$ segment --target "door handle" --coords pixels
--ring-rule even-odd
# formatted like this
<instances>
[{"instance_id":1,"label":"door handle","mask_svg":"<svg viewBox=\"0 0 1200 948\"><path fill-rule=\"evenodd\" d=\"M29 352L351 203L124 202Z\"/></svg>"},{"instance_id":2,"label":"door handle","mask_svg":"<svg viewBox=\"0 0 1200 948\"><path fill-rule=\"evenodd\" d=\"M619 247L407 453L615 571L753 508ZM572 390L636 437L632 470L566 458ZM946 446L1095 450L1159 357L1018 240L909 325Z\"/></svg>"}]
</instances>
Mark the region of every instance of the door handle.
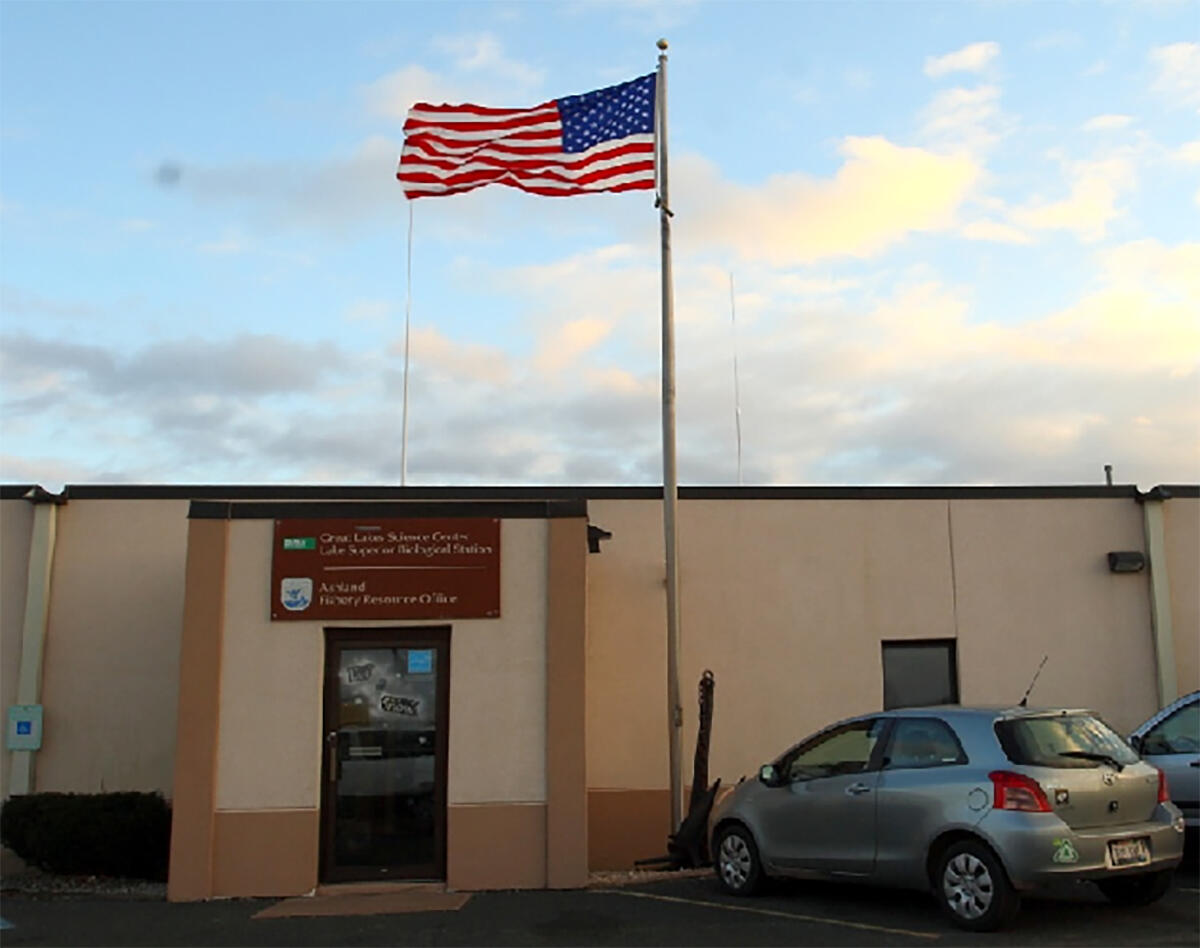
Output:
<instances>
[{"instance_id":1,"label":"door handle","mask_svg":"<svg viewBox=\"0 0 1200 948\"><path fill-rule=\"evenodd\" d=\"M336 783L338 776L338 733L335 731L327 734L325 740L327 746L328 762L328 780L332 783Z\"/></svg>"},{"instance_id":2,"label":"door handle","mask_svg":"<svg viewBox=\"0 0 1200 948\"><path fill-rule=\"evenodd\" d=\"M867 785L861 782L857 782L846 787L845 791L847 795L859 795L870 791L871 788Z\"/></svg>"}]
</instances>

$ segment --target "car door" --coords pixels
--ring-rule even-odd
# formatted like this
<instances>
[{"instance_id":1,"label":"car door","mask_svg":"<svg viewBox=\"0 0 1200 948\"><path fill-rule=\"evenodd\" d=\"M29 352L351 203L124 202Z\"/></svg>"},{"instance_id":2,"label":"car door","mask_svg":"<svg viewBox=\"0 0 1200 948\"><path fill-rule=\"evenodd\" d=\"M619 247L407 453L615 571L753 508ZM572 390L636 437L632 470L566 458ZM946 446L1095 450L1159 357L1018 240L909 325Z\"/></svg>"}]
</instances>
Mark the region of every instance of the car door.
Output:
<instances>
[{"instance_id":1,"label":"car door","mask_svg":"<svg viewBox=\"0 0 1200 948\"><path fill-rule=\"evenodd\" d=\"M1191 826L1196 826L1200 811L1200 695L1150 727L1141 737L1139 750L1144 760L1159 768L1166 774L1171 798L1184 814Z\"/></svg>"},{"instance_id":2,"label":"car door","mask_svg":"<svg viewBox=\"0 0 1200 948\"><path fill-rule=\"evenodd\" d=\"M764 796L760 815L762 842L767 860L782 869L810 869L831 872L862 874L871 872L875 862L876 790L879 774L879 753L887 719L871 718L857 720L828 729L790 751L777 765L783 784Z\"/></svg>"}]
</instances>

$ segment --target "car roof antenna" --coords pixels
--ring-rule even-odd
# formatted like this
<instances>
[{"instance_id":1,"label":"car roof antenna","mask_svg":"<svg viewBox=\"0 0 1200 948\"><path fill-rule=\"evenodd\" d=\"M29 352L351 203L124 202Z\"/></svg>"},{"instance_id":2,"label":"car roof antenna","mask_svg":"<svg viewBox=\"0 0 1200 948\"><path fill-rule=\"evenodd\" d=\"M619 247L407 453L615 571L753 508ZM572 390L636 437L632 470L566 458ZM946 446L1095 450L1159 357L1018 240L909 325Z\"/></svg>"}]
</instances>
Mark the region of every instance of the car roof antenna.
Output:
<instances>
[{"instance_id":1,"label":"car roof antenna","mask_svg":"<svg viewBox=\"0 0 1200 948\"><path fill-rule=\"evenodd\" d=\"M1019 707L1027 707L1027 702L1030 695L1039 676L1043 666L1045 665L1048 658L1048 653L1043 658L1028 688L1019 703Z\"/></svg>"}]
</instances>

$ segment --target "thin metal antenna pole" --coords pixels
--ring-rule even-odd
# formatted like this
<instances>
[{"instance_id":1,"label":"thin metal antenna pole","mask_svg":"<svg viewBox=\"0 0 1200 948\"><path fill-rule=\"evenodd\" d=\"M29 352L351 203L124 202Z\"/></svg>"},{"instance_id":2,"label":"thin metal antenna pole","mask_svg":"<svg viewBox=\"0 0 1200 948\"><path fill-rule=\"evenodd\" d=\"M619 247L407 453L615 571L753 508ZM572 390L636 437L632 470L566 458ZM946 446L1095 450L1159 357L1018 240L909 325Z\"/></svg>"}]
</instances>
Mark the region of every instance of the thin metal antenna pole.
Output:
<instances>
[{"instance_id":1,"label":"thin metal antenna pole","mask_svg":"<svg viewBox=\"0 0 1200 948\"><path fill-rule=\"evenodd\" d=\"M408 407L410 355L410 336L412 289L413 200L409 199L408 204L409 217L408 224L407 249L405 317L402 407L401 485L406 487L407 471Z\"/></svg>"},{"instance_id":2,"label":"thin metal antenna pole","mask_svg":"<svg viewBox=\"0 0 1200 948\"><path fill-rule=\"evenodd\" d=\"M682 709L679 679L679 575L677 558L678 538L677 516L678 498L675 440L675 373L670 218L668 181L666 39L661 39L656 43L659 50L656 86L656 149L661 242L662 334L662 409L664 496L664 520L667 608L667 701L668 705L671 826L673 833L682 823L682 786L681 777Z\"/></svg>"},{"instance_id":3,"label":"thin metal antenna pole","mask_svg":"<svg viewBox=\"0 0 1200 948\"><path fill-rule=\"evenodd\" d=\"M742 486L743 481L742 470L742 437L738 361L734 283L734 278L732 270L729 275L731 319L731 332L733 339L733 377L735 408L736 451L737 463L737 480L738 486Z\"/></svg>"}]
</instances>

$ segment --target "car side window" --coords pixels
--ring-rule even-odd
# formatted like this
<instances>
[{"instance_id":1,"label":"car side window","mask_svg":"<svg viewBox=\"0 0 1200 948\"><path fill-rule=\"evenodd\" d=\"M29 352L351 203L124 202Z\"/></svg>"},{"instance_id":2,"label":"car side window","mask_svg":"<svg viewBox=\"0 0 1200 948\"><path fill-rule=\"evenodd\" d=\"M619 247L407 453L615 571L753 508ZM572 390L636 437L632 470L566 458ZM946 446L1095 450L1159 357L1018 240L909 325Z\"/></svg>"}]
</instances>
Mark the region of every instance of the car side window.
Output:
<instances>
[{"instance_id":1,"label":"car side window","mask_svg":"<svg viewBox=\"0 0 1200 948\"><path fill-rule=\"evenodd\" d=\"M925 768L954 765L967 763L967 758L952 729L943 721L933 718L901 718L896 721L884 759L887 769Z\"/></svg>"},{"instance_id":2,"label":"car side window","mask_svg":"<svg viewBox=\"0 0 1200 948\"><path fill-rule=\"evenodd\" d=\"M875 749L884 731L884 721L880 719L868 719L847 724L817 736L793 751L783 763L783 772L790 782L802 781L843 774L857 773L871 769Z\"/></svg>"},{"instance_id":3,"label":"car side window","mask_svg":"<svg viewBox=\"0 0 1200 948\"><path fill-rule=\"evenodd\" d=\"M1182 708L1150 729L1145 735L1142 746L1142 753L1148 755L1197 753L1200 749L1200 703L1193 703Z\"/></svg>"}]
</instances>

